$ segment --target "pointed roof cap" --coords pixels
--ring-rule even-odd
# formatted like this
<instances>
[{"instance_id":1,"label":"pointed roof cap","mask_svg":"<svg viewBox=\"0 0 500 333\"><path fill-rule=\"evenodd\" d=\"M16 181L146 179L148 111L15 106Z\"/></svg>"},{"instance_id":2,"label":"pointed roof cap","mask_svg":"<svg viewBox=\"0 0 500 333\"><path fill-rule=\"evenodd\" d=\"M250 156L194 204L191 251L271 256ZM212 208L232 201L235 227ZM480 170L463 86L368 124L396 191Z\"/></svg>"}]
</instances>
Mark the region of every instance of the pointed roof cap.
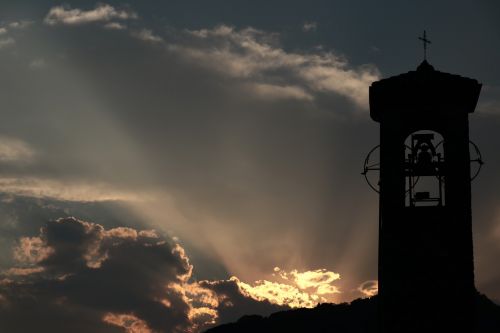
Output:
<instances>
[{"instance_id":1,"label":"pointed roof cap","mask_svg":"<svg viewBox=\"0 0 500 333\"><path fill-rule=\"evenodd\" d=\"M421 64L417 67L417 71L433 71L435 70L433 66L429 63L428 64L427 60L423 60Z\"/></svg>"}]
</instances>

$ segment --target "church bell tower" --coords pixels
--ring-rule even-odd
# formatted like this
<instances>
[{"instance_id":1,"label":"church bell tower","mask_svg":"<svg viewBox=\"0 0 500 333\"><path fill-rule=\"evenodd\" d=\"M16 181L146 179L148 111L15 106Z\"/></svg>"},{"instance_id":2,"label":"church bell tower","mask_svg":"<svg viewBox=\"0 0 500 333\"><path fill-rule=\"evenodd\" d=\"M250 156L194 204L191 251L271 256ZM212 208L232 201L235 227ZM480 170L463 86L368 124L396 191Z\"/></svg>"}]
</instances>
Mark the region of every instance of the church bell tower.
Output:
<instances>
[{"instance_id":1,"label":"church bell tower","mask_svg":"<svg viewBox=\"0 0 500 333\"><path fill-rule=\"evenodd\" d=\"M365 173L375 169L380 172L378 184L374 186L379 193L379 290L380 328L381 333L474 331L475 296L471 206L471 180L476 175L474 170L482 165L479 150L469 139L469 114L474 112L480 94L481 84L476 80L435 70L425 59L416 70L375 82L369 87L370 117L380 125L379 165L365 165ZM471 161L471 154L478 157Z\"/></svg>"}]
</instances>

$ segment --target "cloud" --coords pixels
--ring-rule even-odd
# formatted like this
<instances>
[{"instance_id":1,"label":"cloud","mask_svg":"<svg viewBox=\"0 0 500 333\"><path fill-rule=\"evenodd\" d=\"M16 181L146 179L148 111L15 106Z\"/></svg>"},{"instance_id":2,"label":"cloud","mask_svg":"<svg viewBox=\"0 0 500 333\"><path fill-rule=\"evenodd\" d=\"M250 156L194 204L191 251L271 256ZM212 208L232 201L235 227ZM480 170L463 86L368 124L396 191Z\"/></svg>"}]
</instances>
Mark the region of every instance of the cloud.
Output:
<instances>
[{"instance_id":1,"label":"cloud","mask_svg":"<svg viewBox=\"0 0 500 333\"><path fill-rule=\"evenodd\" d=\"M275 269L279 274L283 278L287 280L292 279L300 289L304 290L307 289L314 289L318 295L339 293L338 289L334 285L333 287L332 283L340 278L340 274L329 271L325 269L320 269L312 271L298 272L297 270L293 270L288 273L279 269L277 266Z\"/></svg>"},{"instance_id":2,"label":"cloud","mask_svg":"<svg viewBox=\"0 0 500 333\"><path fill-rule=\"evenodd\" d=\"M79 9L72 9L66 6L56 6L50 9L44 20L45 23L49 25L79 25L98 22L108 22L115 19L124 20L137 19L138 15L135 12L127 10L119 10L108 4L98 4L95 9L86 11Z\"/></svg>"},{"instance_id":3,"label":"cloud","mask_svg":"<svg viewBox=\"0 0 500 333\"><path fill-rule=\"evenodd\" d=\"M106 229L101 225L69 217L49 222L40 229L39 236L21 237L14 250L15 266L0 274L0 327L1 331L88 332L115 332L112 327L118 328L122 332L138 333L157 332L198 332L223 321L233 321L247 312L266 314L285 308L265 300L257 300L243 293L235 279L228 280L192 282L193 267L183 248L178 244L174 244L151 230L138 230L126 227ZM20 316L29 316L32 320L19 322ZM60 327L60 320L64 321L64 327Z\"/></svg>"},{"instance_id":4,"label":"cloud","mask_svg":"<svg viewBox=\"0 0 500 333\"><path fill-rule=\"evenodd\" d=\"M255 281L254 285L243 282L233 276L233 279L242 291L246 295L257 300L267 300L274 304L283 305L287 305L293 308L306 307L313 307L317 304L318 300L315 296L301 290L297 287L290 284L274 282L266 280L261 280Z\"/></svg>"},{"instance_id":5,"label":"cloud","mask_svg":"<svg viewBox=\"0 0 500 333\"><path fill-rule=\"evenodd\" d=\"M19 269L32 270L31 274L18 275L16 280L1 286L0 293L10 306L0 309L0 326L2 331L31 331L36 330L56 332L68 331L69 327L63 330L57 329L57 318L74 315L80 318L72 322L75 332L84 332L84 323L94 323L95 327L86 331L105 331L109 324L122 327L124 331L133 332L134 327L147 327L156 332L186 332L192 325L188 315L190 308L176 290L165 288L172 283L183 284L191 276L192 267L181 250L152 234L121 230L106 230L100 225L71 218L48 222L40 231L39 235L19 243L15 252L25 254L18 257ZM33 318L36 312L29 313L25 311L41 311L44 316L32 321L20 323L13 320L21 312ZM32 295L30 299L31 310L26 309L28 295ZM161 300L167 300L172 306L166 307Z\"/></svg>"},{"instance_id":6,"label":"cloud","mask_svg":"<svg viewBox=\"0 0 500 333\"><path fill-rule=\"evenodd\" d=\"M23 268L19 268L15 267L17 268L12 268L8 269L5 273L8 277L10 275L25 276L30 275L35 273L39 273L45 270L44 269L43 267Z\"/></svg>"},{"instance_id":7,"label":"cloud","mask_svg":"<svg viewBox=\"0 0 500 333\"><path fill-rule=\"evenodd\" d=\"M148 29L143 29L139 31L137 31L132 33L132 36L140 40L148 42L158 43L163 41L164 40L160 37L156 35L154 35L152 31Z\"/></svg>"},{"instance_id":8,"label":"cloud","mask_svg":"<svg viewBox=\"0 0 500 333\"><path fill-rule=\"evenodd\" d=\"M369 297L375 296L378 292L378 281L376 280L371 280L363 282L358 288L358 291L362 293L364 296Z\"/></svg>"},{"instance_id":9,"label":"cloud","mask_svg":"<svg viewBox=\"0 0 500 333\"><path fill-rule=\"evenodd\" d=\"M34 70L39 70L43 69L47 67L47 63L46 63L45 59L41 58L37 58L37 59L32 60L29 65L29 69L30 68Z\"/></svg>"},{"instance_id":10,"label":"cloud","mask_svg":"<svg viewBox=\"0 0 500 333\"><path fill-rule=\"evenodd\" d=\"M116 22L111 22L104 25L104 28L112 30L125 30L127 27L123 24Z\"/></svg>"},{"instance_id":11,"label":"cloud","mask_svg":"<svg viewBox=\"0 0 500 333\"><path fill-rule=\"evenodd\" d=\"M53 252L52 248L45 247L41 237L23 237L19 240L19 244L14 248L14 259L18 262L24 264L37 264L42 261L48 258Z\"/></svg>"},{"instance_id":12,"label":"cloud","mask_svg":"<svg viewBox=\"0 0 500 333\"><path fill-rule=\"evenodd\" d=\"M241 281L234 277L227 280L205 281L200 281L199 285L207 290L212 291L217 298L217 305L215 308L217 311L217 321L220 323L225 323L234 321L245 315L254 314L258 314L266 316L278 311L290 309L288 306L274 303L266 299L256 299L248 295L241 287Z\"/></svg>"},{"instance_id":13,"label":"cloud","mask_svg":"<svg viewBox=\"0 0 500 333\"><path fill-rule=\"evenodd\" d=\"M21 30L26 28L32 25L33 21L22 20L20 21L15 21L8 23L3 23L0 27L0 37L5 37L1 39L0 40L0 49L14 45L17 41L12 37L8 36L9 32L13 30Z\"/></svg>"},{"instance_id":14,"label":"cloud","mask_svg":"<svg viewBox=\"0 0 500 333\"><path fill-rule=\"evenodd\" d=\"M19 21L14 21L9 23L8 26L9 28L16 29L25 29L33 25L34 23L34 21L26 20L21 20Z\"/></svg>"},{"instance_id":15,"label":"cloud","mask_svg":"<svg viewBox=\"0 0 500 333\"><path fill-rule=\"evenodd\" d=\"M103 321L112 325L125 329L125 333L154 333L147 325L144 321L138 318L132 314L118 314L108 313L103 316Z\"/></svg>"},{"instance_id":16,"label":"cloud","mask_svg":"<svg viewBox=\"0 0 500 333\"><path fill-rule=\"evenodd\" d=\"M313 96L299 87L295 86L282 86L270 84L260 83L253 84L249 84L248 89L251 93L265 100L272 100L291 99L304 100L309 101L313 100Z\"/></svg>"},{"instance_id":17,"label":"cloud","mask_svg":"<svg viewBox=\"0 0 500 333\"><path fill-rule=\"evenodd\" d=\"M323 93L312 86L299 72L323 61L327 52L312 50L291 50L282 45L281 35L266 31L221 26L216 29L201 29L198 36L177 30L172 37L166 29L161 35L166 41L151 47L132 47L141 44L124 33L105 31L96 39L92 29L42 29L38 32L46 50L35 48L20 59L22 68L4 80L4 109L10 120L3 123L3 133L15 133L36 148L36 162L25 168L13 168L2 176L0 188L10 193L65 200L82 201L127 200L127 205L151 198L155 200L151 205L141 203L135 212L157 227L171 231L199 251L205 253L218 264L199 263L200 278L237 276L240 281L254 287L258 279L285 284L281 279L262 275L276 265L307 271L305 264L341 272L350 277L357 276L357 272L347 273L340 261L357 262L351 255L341 258L346 243L360 244L343 221L357 221L357 216L351 216L348 200L357 185L357 176L350 177L357 142L362 145L365 127L334 121L320 114L325 108L332 114L352 111L352 100L335 92ZM210 67L211 57L219 46L221 53L248 61L249 69L229 70L224 62ZM50 70L32 73L25 62L43 55L50 63ZM33 28L18 37L23 48L32 46L22 40L36 33ZM193 318L213 317L207 309L191 313ZM186 48L200 52L199 61L187 54ZM348 287L337 284L343 291L357 287L367 276ZM327 295L336 301L345 297L344 293ZM61 33L69 38L60 39L62 43L50 43ZM55 57L62 49L67 56L63 61ZM337 99L324 101L325 96L343 99L339 106ZM332 254L331 259L317 254L325 251ZM324 235L347 235L333 240ZM249 36L247 42L241 38L244 32ZM357 70L351 65L347 64L345 70ZM140 28L133 23L130 32ZM123 316L129 312L112 312ZM302 231L305 222L308 232ZM100 265L97 257L93 265Z\"/></svg>"},{"instance_id":18,"label":"cloud","mask_svg":"<svg viewBox=\"0 0 500 333\"><path fill-rule=\"evenodd\" d=\"M315 31L317 30L317 26L318 26L317 22L304 22L304 24L302 26L302 30L306 32Z\"/></svg>"},{"instance_id":19,"label":"cloud","mask_svg":"<svg viewBox=\"0 0 500 333\"><path fill-rule=\"evenodd\" d=\"M376 67L367 65L356 68L351 68L345 59L331 52L311 53L299 53L286 51L278 45L279 35L251 28L238 30L226 25L221 25L211 29L191 30L186 32L195 39L193 43L180 44L169 47L185 56L231 77L253 82L257 94L282 98L285 94L290 97L295 98L300 94L301 98L311 99L311 96L323 93L333 93L347 98L359 107L367 109L368 105L368 86L374 81L379 79L380 75Z\"/></svg>"},{"instance_id":20,"label":"cloud","mask_svg":"<svg viewBox=\"0 0 500 333\"><path fill-rule=\"evenodd\" d=\"M35 152L33 148L29 144L22 140L12 137L0 136L0 162L28 162L32 160L35 156Z\"/></svg>"},{"instance_id":21,"label":"cloud","mask_svg":"<svg viewBox=\"0 0 500 333\"><path fill-rule=\"evenodd\" d=\"M11 46L15 44L15 39L11 37L7 37L9 38L0 39L0 49L2 49Z\"/></svg>"},{"instance_id":22,"label":"cloud","mask_svg":"<svg viewBox=\"0 0 500 333\"><path fill-rule=\"evenodd\" d=\"M131 202L146 201L156 197L155 191L139 190L122 190L111 184L103 182L95 182L51 179L28 176L20 177L11 177L5 176L0 178L0 192L8 193L16 195L26 196L38 198L50 198L58 200L62 200L80 202L107 201L118 201Z\"/></svg>"},{"instance_id":23,"label":"cloud","mask_svg":"<svg viewBox=\"0 0 500 333\"><path fill-rule=\"evenodd\" d=\"M334 295L340 293L339 289L333 284L336 280L340 279L340 274L323 269L299 272L298 270L293 270L288 272L276 267L273 275L278 281L259 280L252 284L246 283L241 281L237 277L233 277L229 280L236 284L243 294L256 300L261 301L268 301L273 304L295 308L304 307L311 308L320 303L328 302L332 302Z\"/></svg>"}]
</instances>

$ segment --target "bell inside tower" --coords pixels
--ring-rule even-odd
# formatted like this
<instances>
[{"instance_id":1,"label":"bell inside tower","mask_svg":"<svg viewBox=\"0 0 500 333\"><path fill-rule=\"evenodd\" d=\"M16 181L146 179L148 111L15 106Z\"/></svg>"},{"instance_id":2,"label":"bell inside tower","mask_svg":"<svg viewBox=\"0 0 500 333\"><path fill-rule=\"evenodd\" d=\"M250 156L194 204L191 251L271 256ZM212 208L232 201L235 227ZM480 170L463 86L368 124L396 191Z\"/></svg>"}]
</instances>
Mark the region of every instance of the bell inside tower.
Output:
<instances>
[{"instance_id":1,"label":"bell inside tower","mask_svg":"<svg viewBox=\"0 0 500 333\"><path fill-rule=\"evenodd\" d=\"M444 149L443 138L439 133L432 131L425 130L415 132L409 135L405 141L405 203L406 207L433 206L445 206L445 193L444 188L445 184L444 173Z\"/></svg>"}]
</instances>

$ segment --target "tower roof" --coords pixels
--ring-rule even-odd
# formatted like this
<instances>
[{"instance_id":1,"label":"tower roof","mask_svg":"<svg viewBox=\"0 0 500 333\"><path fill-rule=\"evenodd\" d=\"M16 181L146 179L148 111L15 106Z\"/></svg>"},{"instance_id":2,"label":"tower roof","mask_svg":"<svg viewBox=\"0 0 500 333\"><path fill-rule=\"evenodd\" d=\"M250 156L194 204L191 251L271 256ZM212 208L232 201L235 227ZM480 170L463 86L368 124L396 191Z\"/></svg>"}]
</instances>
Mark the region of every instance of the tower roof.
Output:
<instances>
[{"instance_id":1,"label":"tower roof","mask_svg":"<svg viewBox=\"0 0 500 333\"><path fill-rule=\"evenodd\" d=\"M481 85L477 80L438 71L425 60L415 70L374 82L370 87L370 116L376 121L389 117L400 117L429 115L433 116L442 115L451 115L459 113L473 113L479 97Z\"/></svg>"}]
</instances>

